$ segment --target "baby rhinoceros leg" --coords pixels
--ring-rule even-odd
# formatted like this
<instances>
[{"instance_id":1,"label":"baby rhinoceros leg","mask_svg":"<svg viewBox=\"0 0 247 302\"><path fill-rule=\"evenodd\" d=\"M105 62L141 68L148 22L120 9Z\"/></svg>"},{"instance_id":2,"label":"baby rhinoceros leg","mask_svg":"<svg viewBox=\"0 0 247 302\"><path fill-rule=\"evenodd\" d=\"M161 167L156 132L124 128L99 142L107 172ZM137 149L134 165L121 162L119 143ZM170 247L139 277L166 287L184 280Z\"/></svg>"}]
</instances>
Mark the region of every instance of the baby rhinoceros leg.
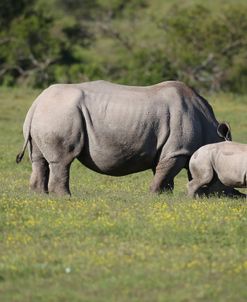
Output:
<instances>
[{"instance_id":1,"label":"baby rhinoceros leg","mask_svg":"<svg viewBox=\"0 0 247 302\"><path fill-rule=\"evenodd\" d=\"M198 192L199 189L206 185L210 184L212 181L214 177L214 171L209 159L203 159L196 155L192 157L190 161L190 165L189 166L192 177L192 180L187 184L188 194L189 197L194 198Z\"/></svg>"}]
</instances>

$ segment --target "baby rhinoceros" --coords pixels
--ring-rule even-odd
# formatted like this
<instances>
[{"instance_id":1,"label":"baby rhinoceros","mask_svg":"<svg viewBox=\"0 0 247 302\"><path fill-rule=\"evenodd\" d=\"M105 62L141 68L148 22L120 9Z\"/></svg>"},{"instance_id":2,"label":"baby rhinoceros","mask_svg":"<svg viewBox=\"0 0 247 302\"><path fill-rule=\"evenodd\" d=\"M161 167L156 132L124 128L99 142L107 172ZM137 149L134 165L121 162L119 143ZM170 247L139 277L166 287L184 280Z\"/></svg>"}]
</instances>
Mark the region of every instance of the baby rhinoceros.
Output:
<instances>
[{"instance_id":1,"label":"baby rhinoceros","mask_svg":"<svg viewBox=\"0 0 247 302\"><path fill-rule=\"evenodd\" d=\"M221 182L224 186L234 188L234 187L241 188L247 188L247 144L243 144L227 141L218 143L210 144L203 146L196 151L192 156L189 163L189 168L191 173L192 179L187 185L189 197L194 197L203 186L209 186L216 180ZM243 196L247 195L241 194Z\"/></svg>"}]
</instances>

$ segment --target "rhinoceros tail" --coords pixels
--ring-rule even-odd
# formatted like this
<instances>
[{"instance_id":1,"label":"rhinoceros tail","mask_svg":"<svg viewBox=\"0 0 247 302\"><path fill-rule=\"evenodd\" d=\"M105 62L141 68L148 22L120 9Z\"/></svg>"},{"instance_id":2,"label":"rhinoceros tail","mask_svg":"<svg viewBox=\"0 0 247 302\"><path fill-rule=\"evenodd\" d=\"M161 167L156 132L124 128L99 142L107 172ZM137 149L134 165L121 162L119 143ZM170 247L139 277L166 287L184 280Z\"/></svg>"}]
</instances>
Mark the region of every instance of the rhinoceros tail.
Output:
<instances>
[{"instance_id":1,"label":"rhinoceros tail","mask_svg":"<svg viewBox=\"0 0 247 302\"><path fill-rule=\"evenodd\" d=\"M24 155L26 147L27 147L28 142L30 138L29 134L25 140L22 150L16 157L16 162L17 164L20 163Z\"/></svg>"},{"instance_id":2,"label":"rhinoceros tail","mask_svg":"<svg viewBox=\"0 0 247 302\"><path fill-rule=\"evenodd\" d=\"M24 155L24 152L19 153L16 157L16 162L17 164L20 163Z\"/></svg>"},{"instance_id":3,"label":"rhinoceros tail","mask_svg":"<svg viewBox=\"0 0 247 302\"><path fill-rule=\"evenodd\" d=\"M16 162L17 164L20 163L23 157L28 143L31 139L31 134L30 136L31 129L31 125L34 112L36 108L37 102L37 98L29 110L25 119L23 129L24 137L25 139L22 150L16 157Z\"/></svg>"},{"instance_id":4,"label":"rhinoceros tail","mask_svg":"<svg viewBox=\"0 0 247 302\"><path fill-rule=\"evenodd\" d=\"M27 145L30 140L30 133L32 117L33 110L30 110L27 115L26 119L24 123L24 135L25 139L22 150L21 151L16 157L16 162L17 164L20 163L24 155ZM32 114L29 114L30 113Z\"/></svg>"}]
</instances>

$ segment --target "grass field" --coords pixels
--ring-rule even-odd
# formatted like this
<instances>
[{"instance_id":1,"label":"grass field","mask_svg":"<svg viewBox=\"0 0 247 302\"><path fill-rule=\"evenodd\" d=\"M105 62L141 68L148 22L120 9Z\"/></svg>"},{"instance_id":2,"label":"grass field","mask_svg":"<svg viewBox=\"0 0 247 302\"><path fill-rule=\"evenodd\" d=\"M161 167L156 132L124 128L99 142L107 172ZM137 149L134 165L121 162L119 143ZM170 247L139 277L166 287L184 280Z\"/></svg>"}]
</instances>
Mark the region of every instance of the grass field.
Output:
<instances>
[{"instance_id":1,"label":"grass field","mask_svg":"<svg viewBox=\"0 0 247 302\"><path fill-rule=\"evenodd\" d=\"M218 199L214 198L197 200L192 200L186 197L185 185L187 181L183 171L176 179L176 187L173 195L154 196L147 192L152 175L149 171L120 178L103 176L88 170L76 162L72 166L71 184L72 198L66 199L36 195L29 192L28 185L31 168L27 155L20 165L15 165L15 156L23 145L22 125L27 109L39 91L17 90L0 88L0 262L0 302L24 301L60 301L196 301L247 301L246 281L247 277L247 209L245 200ZM226 120L230 122L234 139L247 144L247 96L222 95L213 95L209 98L219 120Z\"/></svg>"}]
</instances>

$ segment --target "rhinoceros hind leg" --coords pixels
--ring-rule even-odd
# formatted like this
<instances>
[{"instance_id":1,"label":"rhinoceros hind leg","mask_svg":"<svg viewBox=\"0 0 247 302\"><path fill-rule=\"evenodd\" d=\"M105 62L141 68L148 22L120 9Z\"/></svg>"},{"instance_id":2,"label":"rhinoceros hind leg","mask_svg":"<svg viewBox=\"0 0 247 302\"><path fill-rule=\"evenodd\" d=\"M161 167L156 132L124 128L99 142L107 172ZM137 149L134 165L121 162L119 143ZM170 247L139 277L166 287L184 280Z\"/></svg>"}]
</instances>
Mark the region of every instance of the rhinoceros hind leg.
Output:
<instances>
[{"instance_id":1,"label":"rhinoceros hind leg","mask_svg":"<svg viewBox=\"0 0 247 302\"><path fill-rule=\"evenodd\" d=\"M32 171L30 179L30 189L38 193L48 193L48 188L49 170L48 163L44 157L34 141L32 139L29 150L30 158L32 162Z\"/></svg>"},{"instance_id":2,"label":"rhinoceros hind leg","mask_svg":"<svg viewBox=\"0 0 247 302\"><path fill-rule=\"evenodd\" d=\"M49 163L50 173L48 187L49 193L55 193L55 194L60 196L67 195L71 195L69 187L69 175L71 163L67 164L62 163L58 162L58 163Z\"/></svg>"},{"instance_id":3,"label":"rhinoceros hind leg","mask_svg":"<svg viewBox=\"0 0 247 302\"><path fill-rule=\"evenodd\" d=\"M30 179L30 189L38 193L48 193L48 186L49 170L47 161L44 159L40 159L40 160L33 162L32 163L32 173Z\"/></svg>"},{"instance_id":4,"label":"rhinoceros hind leg","mask_svg":"<svg viewBox=\"0 0 247 302\"><path fill-rule=\"evenodd\" d=\"M168 192L172 192L174 187L174 178L180 171L180 170L184 168L188 159L186 156L177 156L179 157L168 158L164 158L158 162L158 163L154 170L154 178L152 183L150 187L150 191L154 193Z\"/></svg>"}]
</instances>

